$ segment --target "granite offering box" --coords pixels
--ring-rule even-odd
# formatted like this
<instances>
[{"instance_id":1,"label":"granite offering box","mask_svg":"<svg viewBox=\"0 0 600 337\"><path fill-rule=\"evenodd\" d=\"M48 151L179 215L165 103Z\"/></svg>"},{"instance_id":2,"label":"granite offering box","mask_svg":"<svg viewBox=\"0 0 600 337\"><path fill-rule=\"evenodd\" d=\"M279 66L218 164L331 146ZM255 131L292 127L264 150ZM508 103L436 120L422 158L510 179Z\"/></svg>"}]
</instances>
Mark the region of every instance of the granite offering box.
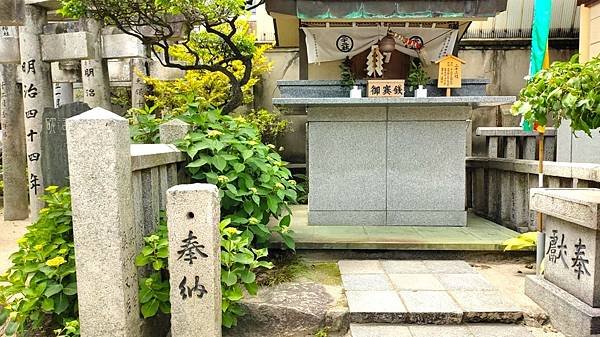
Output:
<instances>
[{"instance_id":1,"label":"granite offering box","mask_svg":"<svg viewBox=\"0 0 600 337\"><path fill-rule=\"evenodd\" d=\"M568 336L600 336L600 270L597 269L600 255L599 248L600 241L599 222L600 189L532 189L530 199L531 209L544 214L544 230L546 237L544 250L545 254L545 265L543 278L531 276L527 278L524 292L543 308L550 315L552 323Z\"/></svg>"}]
</instances>

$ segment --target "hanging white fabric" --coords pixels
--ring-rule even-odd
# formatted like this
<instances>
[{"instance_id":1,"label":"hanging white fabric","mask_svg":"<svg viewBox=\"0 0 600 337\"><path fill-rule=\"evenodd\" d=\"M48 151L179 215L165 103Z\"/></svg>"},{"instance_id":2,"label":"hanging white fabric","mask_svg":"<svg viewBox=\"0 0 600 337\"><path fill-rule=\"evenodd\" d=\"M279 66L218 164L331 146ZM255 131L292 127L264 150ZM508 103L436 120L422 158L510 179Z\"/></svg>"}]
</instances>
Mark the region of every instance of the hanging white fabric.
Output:
<instances>
[{"instance_id":1,"label":"hanging white fabric","mask_svg":"<svg viewBox=\"0 0 600 337\"><path fill-rule=\"evenodd\" d=\"M382 37L382 32L388 31L386 27L372 26L374 27L303 27L306 37L308 63L314 63L339 60L356 55L368 49ZM416 39L423 43L423 48L419 50L411 49L403 45L402 41L396 40L396 50L414 57L419 57L426 62L434 62L446 55L451 54L458 36L458 30L442 28L392 27L392 31L412 39Z\"/></svg>"}]
</instances>

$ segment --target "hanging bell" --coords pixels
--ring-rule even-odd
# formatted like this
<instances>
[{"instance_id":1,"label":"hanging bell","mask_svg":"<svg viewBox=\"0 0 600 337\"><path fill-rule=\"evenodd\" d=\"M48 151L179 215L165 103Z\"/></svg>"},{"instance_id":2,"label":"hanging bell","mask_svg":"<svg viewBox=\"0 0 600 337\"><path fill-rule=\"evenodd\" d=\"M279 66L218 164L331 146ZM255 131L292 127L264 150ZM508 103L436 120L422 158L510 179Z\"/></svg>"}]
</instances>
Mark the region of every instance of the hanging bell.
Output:
<instances>
[{"instance_id":1,"label":"hanging bell","mask_svg":"<svg viewBox=\"0 0 600 337\"><path fill-rule=\"evenodd\" d=\"M383 53L393 52L395 49L396 42L393 36L389 34L388 34L380 40L378 44L379 48L379 50Z\"/></svg>"}]
</instances>

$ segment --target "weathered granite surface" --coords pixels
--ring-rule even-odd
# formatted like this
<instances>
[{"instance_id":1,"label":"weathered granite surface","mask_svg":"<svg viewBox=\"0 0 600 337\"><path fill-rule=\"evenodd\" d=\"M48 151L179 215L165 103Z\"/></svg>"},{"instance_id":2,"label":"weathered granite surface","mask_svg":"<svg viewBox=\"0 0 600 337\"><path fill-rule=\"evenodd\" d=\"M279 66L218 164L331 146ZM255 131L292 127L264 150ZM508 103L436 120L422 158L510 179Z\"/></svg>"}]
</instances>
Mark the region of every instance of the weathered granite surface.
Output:
<instances>
[{"instance_id":1,"label":"weathered granite surface","mask_svg":"<svg viewBox=\"0 0 600 337\"><path fill-rule=\"evenodd\" d=\"M73 231L77 269L77 286L80 324L82 335L104 337L141 337L140 329L142 322L139 313L137 270L133 262L137 253L135 242L137 231L134 224L131 178L131 170L129 128L127 120L101 108L96 108L66 120L66 126L72 201ZM90 186L94 186L96 193L90 190Z\"/></svg>"},{"instance_id":2,"label":"weathered granite surface","mask_svg":"<svg viewBox=\"0 0 600 337\"><path fill-rule=\"evenodd\" d=\"M312 282L293 282L260 289L257 296L249 296L241 301L247 314L239 319L237 326L231 329L225 329L224 337L303 337L312 336L320 329L326 326L330 327L329 332L331 336L336 332L345 332L348 327L348 313L347 308L338 302L343 302L343 296L340 289L339 293L328 290L324 285Z\"/></svg>"},{"instance_id":3,"label":"weathered granite surface","mask_svg":"<svg viewBox=\"0 0 600 337\"><path fill-rule=\"evenodd\" d=\"M169 261L171 317L171 332L173 336L182 337L193 337L197 336L218 337L222 336L221 323L222 304L221 281L221 265L220 261L221 247L221 236L219 231L220 205L217 186L209 184L189 184L175 186L167 190L167 222L169 238Z\"/></svg>"},{"instance_id":4,"label":"weathered granite surface","mask_svg":"<svg viewBox=\"0 0 600 337\"><path fill-rule=\"evenodd\" d=\"M443 261L342 260L338 262L344 287L348 302L351 323L405 323L428 324L457 324L465 322L517 322L524 316L522 310L509 301L481 275L464 261L447 260Z\"/></svg>"},{"instance_id":5,"label":"weathered granite surface","mask_svg":"<svg viewBox=\"0 0 600 337\"><path fill-rule=\"evenodd\" d=\"M524 131L522 127L478 127L476 131L476 135L481 136L516 136L514 137L523 136L536 136L538 132L530 131ZM544 135L547 136L556 136L557 130L554 128L550 127L546 129Z\"/></svg>"},{"instance_id":6,"label":"weathered granite surface","mask_svg":"<svg viewBox=\"0 0 600 337\"><path fill-rule=\"evenodd\" d=\"M429 226L466 226L465 197L465 160L467 116L471 109L467 106L424 106L406 105L388 106L359 104L351 106L308 106L308 173L310 177L309 212L309 225L406 225Z\"/></svg>"},{"instance_id":7,"label":"weathered granite surface","mask_svg":"<svg viewBox=\"0 0 600 337\"><path fill-rule=\"evenodd\" d=\"M159 135L161 143L167 144L171 144L184 138L191 129L191 125L179 119L175 118L159 126Z\"/></svg>"},{"instance_id":8,"label":"weathered granite surface","mask_svg":"<svg viewBox=\"0 0 600 337\"><path fill-rule=\"evenodd\" d=\"M532 189L530 193L530 208L544 215L544 231L546 235L544 277L540 278L528 278L525 288L525 293L549 313L552 322L568 336L600 336L600 272L596 269L598 265L600 236L598 230L600 198L600 189Z\"/></svg>"},{"instance_id":9,"label":"weathered granite surface","mask_svg":"<svg viewBox=\"0 0 600 337\"><path fill-rule=\"evenodd\" d=\"M591 306L600 307L600 275L600 271L596 269L599 253L600 236L598 230L598 211L600 204L600 189L531 189L530 206L533 210L543 213L545 217L544 230L546 234L546 264L544 278Z\"/></svg>"},{"instance_id":10,"label":"weathered granite surface","mask_svg":"<svg viewBox=\"0 0 600 337\"><path fill-rule=\"evenodd\" d=\"M320 106L326 106L330 105L343 106L358 106L362 105L377 106L414 105L445 105L450 106L454 105L471 106L495 106L514 103L517 97L511 96L452 96L450 97L433 97L419 98L411 97L389 98L347 98L343 97L325 98L300 97L288 98L273 98L273 105L281 105Z\"/></svg>"},{"instance_id":11,"label":"weathered granite surface","mask_svg":"<svg viewBox=\"0 0 600 337\"><path fill-rule=\"evenodd\" d=\"M534 276L527 276L525 282L525 294L535 301L537 304L549 314L551 323L564 334L569 337L596 337L600 336L600 308L595 308L591 307L559 287L548 281Z\"/></svg>"},{"instance_id":12,"label":"weathered granite surface","mask_svg":"<svg viewBox=\"0 0 600 337\"><path fill-rule=\"evenodd\" d=\"M350 87L343 85L341 81L337 80L278 80L277 85L281 93L282 97L349 97L349 93ZM452 90L453 96L484 96L486 93L486 86L491 81L484 79L462 79L462 88L457 88ZM437 81L431 80L426 86L428 97L445 96L445 89L441 88L437 88ZM367 95L366 90L367 84L367 80L356 80L355 85L361 88L363 98ZM405 86L405 96L413 96L414 94L407 83Z\"/></svg>"}]
</instances>

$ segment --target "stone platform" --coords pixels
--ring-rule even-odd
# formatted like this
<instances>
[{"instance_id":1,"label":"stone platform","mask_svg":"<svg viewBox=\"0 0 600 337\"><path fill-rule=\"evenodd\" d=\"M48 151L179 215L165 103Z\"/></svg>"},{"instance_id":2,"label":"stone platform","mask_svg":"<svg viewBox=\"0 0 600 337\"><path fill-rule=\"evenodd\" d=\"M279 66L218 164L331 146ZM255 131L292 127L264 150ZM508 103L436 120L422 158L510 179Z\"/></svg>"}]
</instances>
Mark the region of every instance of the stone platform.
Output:
<instances>
[{"instance_id":1,"label":"stone platform","mask_svg":"<svg viewBox=\"0 0 600 337\"><path fill-rule=\"evenodd\" d=\"M517 325L497 324L474 324L447 326L431 325L382 325L352 324L350 327L350 337L436 337L440 336L447 337L534 337L524 326Z\"/></svg>"},{"instance_id":2,"label":"stone platform","mask_svg":"<svg viewBox=\"0 0 600 337\"><path fill-rule=\"evenodd\" d=\"M503 242L507 239L517 237L519 233L473 214L468 214L466 227L451 227L393 226L354 226L337 223L326 226L308 226L307 205L292 205L291 209L293 214L290 228L294 231L294 238L297 249L350 249L373 250L400 250L415 251L419 250L438 251L493 251L502 252L504 248ZM274 241L271 246L275 248L282 244L278 241ZM274 236L273 240L279 240L278 236Z\"/></svg>"},{"instance_id":3,"label":"stone platform","mask_svg":"<svg viewBox=\"0 0 600 337\"><path fill-rule=\"evenodd\" d=\"M454 260L437 261L377 260L343 260L338 262L349 308L350 323L427 324L455 324L483 322L515 323L523 318L522 310L505 299L498 290L466 262Z\"/></svg>"}]
</instances>

